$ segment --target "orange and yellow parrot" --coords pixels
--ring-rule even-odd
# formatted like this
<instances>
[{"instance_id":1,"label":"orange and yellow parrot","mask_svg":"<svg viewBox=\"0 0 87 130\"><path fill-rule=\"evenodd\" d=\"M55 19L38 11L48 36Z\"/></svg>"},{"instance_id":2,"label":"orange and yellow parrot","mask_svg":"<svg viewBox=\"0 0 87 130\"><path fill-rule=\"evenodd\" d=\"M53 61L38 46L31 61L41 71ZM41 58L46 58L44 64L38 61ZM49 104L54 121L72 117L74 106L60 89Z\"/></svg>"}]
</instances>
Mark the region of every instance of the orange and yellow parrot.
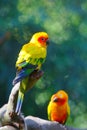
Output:
<instances>
[{"instance_id":1,"label":"orange and yellow parrot","mask_svg":"<svg viewBox=\"0 0 87 130\"><path fill-rule=\"evenodd\" d=\"M27 90L26 85L26 78L25 79L24 81L24 77L26 77L28 77L30 73L34 71L34 70L38 70L40 69L42 64L44 63L47 53L48 38L48 34L45 32L37 32L39 33L35 33L32 37L29 43L25 44L22 48L19 54L16 64L17 72L16 77L13 81L13 85L14 85L20 81L22 82L22 86L20 83L20 86L18 96L17 104L16 109L16 113L18 113L19 115L21 108L24 97L24 94L26 91Z\"/></svg>"},{"instance_id":2,"label":"orange and yellow parrot","mask_svg":"<svg viewBox=\"0 0 87 130\"><path fill-rule=\"evenodd\" d=\"M52 95L51 100L48 105L47 111L48 115L48 119L52 121L56 121L62 124L64 124L65 123L67 119L70 114L70 108L68 102L68 95L65 91L61 90L56 93L57 94Z\"/></svg>"}]
</instances>

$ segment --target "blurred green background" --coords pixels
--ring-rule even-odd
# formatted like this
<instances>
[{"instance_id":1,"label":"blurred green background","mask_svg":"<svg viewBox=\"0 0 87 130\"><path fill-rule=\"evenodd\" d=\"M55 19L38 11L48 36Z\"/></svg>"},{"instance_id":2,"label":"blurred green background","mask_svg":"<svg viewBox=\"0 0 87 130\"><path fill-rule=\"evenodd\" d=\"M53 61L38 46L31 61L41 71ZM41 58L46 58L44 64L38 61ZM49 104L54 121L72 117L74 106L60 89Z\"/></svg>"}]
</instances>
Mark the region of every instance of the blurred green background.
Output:
<instances>
[{"instance_id":1,"label":"blurred green background","mask_svg":"<svg viewBox=\"0 0 87 130\"><path fill-rule=\"evenodd\" d=\"M44 75L28 93L26 94L22 109L25 116L30 115L36 116L47 120L47 106L50 99L51 95L61 89L65 90L69 96L69 103L71 107L71 114L67 124L74 127L83 128L87 128L87 0L29 0L13 0L15 1L7 0L0 0L0 39L5 39L3 42L0 40L0 106L4 105L8 100L9 95L13 86L12 85L12 81L15 76L16 71L15 67L15 63L20 49L23 44L29 41L33 33L40 31L46 31L49 35L51 43L48 48L48 53L46 61L42 68L43 71L45 72Z\"/></svg>"}]
</instances>

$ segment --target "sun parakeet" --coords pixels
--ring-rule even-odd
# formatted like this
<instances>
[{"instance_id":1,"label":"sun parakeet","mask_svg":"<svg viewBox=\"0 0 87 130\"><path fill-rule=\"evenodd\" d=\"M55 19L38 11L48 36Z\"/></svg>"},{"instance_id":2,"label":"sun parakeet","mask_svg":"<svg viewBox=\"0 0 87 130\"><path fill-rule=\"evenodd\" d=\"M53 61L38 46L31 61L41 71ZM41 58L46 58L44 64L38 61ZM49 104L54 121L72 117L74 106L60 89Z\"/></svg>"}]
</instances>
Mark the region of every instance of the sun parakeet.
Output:
<instances>
[{"instance_id":1,"label":"sun parakeet","mask_svg":"<svg viewBox=\"0 0 87 130\"><path fill-rule=\"evenodd\" d=\"M52 95L51 100L48 105L47 110L48 115L48 119L52 121L56 121L62 124L64 124L65 123L67 119L70 114L70 107L68 103L68 95L65 91L61 90L56 93L57 94Z\"/></svg>"},{"instance_id":2,"label":"sun parakeet","mask_svg":"<svg viewBox=\"0 0 87 130\"><path fill-rule=\"evenodd\" d=\"M13 84L15 84L21 80L22 80L20 84L20 86L18 96L17 104L16 109L16 113L18 113L19 115L21 108L24 97L24 93L25 93L27 89L26 86L27 86L26 83L27 79L28 81L28 77L31 72L35 70L39 70L41 67L41 66L44 62L47 54L47 50L48 40L49 38L47 33L45 32L37 32L39 33L35 33L32 37L29 43L25 44L22 48L19 54L16 64L17 72L16 77L13 82ZM26 77L25 79L23 78Z\"/></svg>"}]
</instances>

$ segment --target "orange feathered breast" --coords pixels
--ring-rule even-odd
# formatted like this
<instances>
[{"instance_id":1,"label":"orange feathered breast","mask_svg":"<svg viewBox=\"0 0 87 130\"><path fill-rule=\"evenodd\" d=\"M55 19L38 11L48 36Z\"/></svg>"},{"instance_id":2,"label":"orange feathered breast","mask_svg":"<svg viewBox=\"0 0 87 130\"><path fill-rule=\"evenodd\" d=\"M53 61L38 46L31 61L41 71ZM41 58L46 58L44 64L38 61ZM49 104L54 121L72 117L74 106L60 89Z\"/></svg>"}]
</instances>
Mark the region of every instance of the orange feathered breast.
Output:
<instances>
[{"instance_id":1,"label":"orange feathered breast","mask_svg":"<svg viewBox=\"0 0 87 130\"><path fill-rule=\"evenodd\" d=\"M52 121L56 121L60 123L64 124L66 120L68 115L67 114L67 104L62 105L62 107L58 106L58 104L53 103L51 106L51 115L50 116L52 117L50 117Z\"/></svg>"}]
</instances>

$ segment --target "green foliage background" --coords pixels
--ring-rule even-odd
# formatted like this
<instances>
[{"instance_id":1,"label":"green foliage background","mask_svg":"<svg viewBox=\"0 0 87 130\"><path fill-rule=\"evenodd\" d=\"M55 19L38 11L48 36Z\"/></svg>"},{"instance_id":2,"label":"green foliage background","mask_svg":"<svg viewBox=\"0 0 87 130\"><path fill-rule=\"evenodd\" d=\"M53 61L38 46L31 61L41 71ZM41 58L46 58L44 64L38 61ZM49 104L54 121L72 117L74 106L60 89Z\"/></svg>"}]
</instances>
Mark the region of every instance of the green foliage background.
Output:
<instances>
[{"instance_id":1,"label":"green foliage background","mask_svg":"<svg viewBox=\"0 0 87 130\"><path fill-rule=\"evenodd\" d=\"M65 90L69 96L69 103L71 107L71 115L67 123L69 125L75 127L83 128L87 128L87 0L37 0L39 1L33 0L0 0L0 37L4 35L5 32L11 32L11 38L3 44L0 45L0 107L7 102L10 93L12 88L12 81L15 76L15 64L19 50L23 44L29 41L33 33L40 31L46 31L49 35L51 43L48 48L48 52L47 59L45 63L42 68L45 72L44 75L30 91L26 94L22 110L25 115L30 115L37 116L44 119L47 119L47 106L50 99L51 95L61 89Z\"/></svg>"}]
</instances>

